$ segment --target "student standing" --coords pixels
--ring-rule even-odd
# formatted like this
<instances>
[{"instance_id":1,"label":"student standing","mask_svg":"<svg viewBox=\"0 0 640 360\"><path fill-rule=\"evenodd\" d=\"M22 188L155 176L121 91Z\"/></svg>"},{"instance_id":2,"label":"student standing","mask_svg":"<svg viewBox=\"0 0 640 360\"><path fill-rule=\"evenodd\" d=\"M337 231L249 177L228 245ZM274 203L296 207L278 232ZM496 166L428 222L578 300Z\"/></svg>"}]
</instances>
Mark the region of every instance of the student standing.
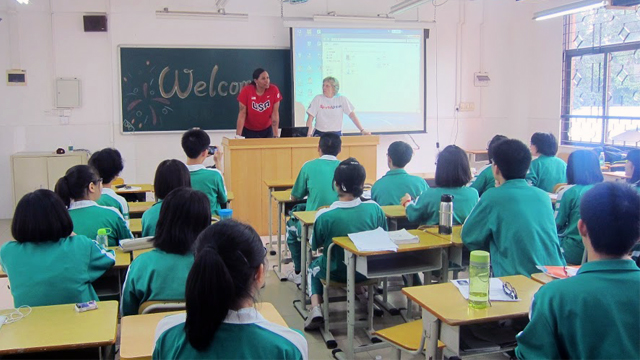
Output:
<instances>
[{"instance_id":1,"label":"student standing","mask_svg":"<svg viewBox=\"0 0 640 360\"><path fill-rule=\"evenodd\" d=\"M422 192L426 191L429 187L424 179L420 177L408 174L403 168L411 161L413 150L410 145L402 141L397 141L390 144L387 153L387 163L390 170L381 178L376 181L371 189L372 199L381 206L394 205L400 205L400 200L405 194L409 194L413 198L417 198Z\"/></svg>"},{"instance_id":2,"label":"student standing","mask_svg":"<svg viewBox=\"0 0 640 360\"><path fill-rule=\"evenodd\" d=\"M252 82L241 89L237 99L239 103L239 111L237 121L236 135L248 138L267 138L278 137L279 113L280 101L283 99L277 85L271 84L268 72L261 67L253 71Z\"/></svg>"},{"instance_id":3,"label":"student standing","mask_svg":"<svg viewBox=\"0 0 640 360\"><path fill-rule=\"evenodd\" d=\"M105 148L94 153L89 159L88 164L97 170L99 175L102 179L102 187L101 196L96 203L102 206L109 206L117 209L128 223L129 219L129 209L128 204L125 198L116 194L112 187L112 181L119 176L123 169L123 160L119 151L112 148Z\"/></svg>"},{"instance_id":4,"label":"student standing","mask_svg":"<svg viewBox=\"0 0 640 360\"><path fill-rule=\"evenodd\" d=\"M537 157L531 164L529 171L526 176L526 180L532 185L541 189L549 193L552 192L556 184L567 182L566 175L566 163L561 159L555 156L558 150L558 144L554 135L550 133L543 133L539 132L532 135L530 149L532 155Z\"/></svg>"},{"instance_id":5,"label":"student standing","mask_svg":"<svg viewBox=\"0 0 640 360\"><path fill-rule=\"evenodd\" d=\"M627 178L627 182L636 188L636 189L640 194L640 150L636 149L630 150L627 154L625 168L625 175L628 179Z\"/></svg>"},{"instance_id":6,"label":"student standing","mask_svg":"<svg viewBox=\"0 0 640 360\"><path fill-rule=\"evenodd\" d=\"M492 147L500 141L507 139L507 137L502 135L495 135L491 140L487 148L489 160L489 164L488 164L481 169L476 177L472 181L468 186L477 190L480 197L481 197L483 193L490 189L495 187L495 179L493 175L492 166L493 151Z\"/></svg>"}]
</instances>

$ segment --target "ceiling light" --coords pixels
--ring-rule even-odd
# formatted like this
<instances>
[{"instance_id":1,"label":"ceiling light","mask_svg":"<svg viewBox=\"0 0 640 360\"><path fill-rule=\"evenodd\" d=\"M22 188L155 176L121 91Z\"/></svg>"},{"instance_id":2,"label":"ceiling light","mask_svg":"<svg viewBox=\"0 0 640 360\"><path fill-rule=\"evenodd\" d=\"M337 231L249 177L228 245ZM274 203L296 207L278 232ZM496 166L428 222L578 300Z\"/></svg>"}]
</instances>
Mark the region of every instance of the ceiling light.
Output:
<instances>
[{"instance_id":1,"label":"ceiling light","mask_svg":"<svg viewBox=\"0 0 640 360\"><path fill-rule=\"evenodd\" d=\"M432 0L406 0L402 2L395 5L390 8L389 14L392 15L399 14L419 6L431 1Z\"/></svg>"},{"instance_id":2,"label":"ceiling light","mask_svg":"<svg viewBox=\"0 0 640 360\"><path fill-rule=\"evenodd\" d=\"M23 4L28 4L29 2L29 0L17 0L18 3Z\"/></svg>"},{"instance_id":3,"label":"ceiling light","mask_svg":"<svg viewBox=\"0 0 640 360\"><path fill-rule=\"evenodd\" d=\"M571 14L594 9L599 8L605 6L608 2L605 0L585 0L577 2L546 10L541 11L535 13L533 19L539 21Z\"/></svg>"},{"instance_id":4,"label":"ceiling light","mask_svg":"<svg viewBox=\"0 0 640 360\"><path fill-rule=\"evenodd\" d=\"M349 16L337 15L334 13L330 13L325 15L314 15L312 20L323 22L327 21L332 22L394 22L395 19L386 15L370 16Z\"/></svg>"},{"instance_id":5,"label":"ceiling light","mask_svg":"<svg viewBox=\"0 0 640 360\"><path fill-rule=\"evenodd\" d=\"M248 20L248 14L235 13L219 12L207 12L185 11L172 11L167 8L163 8L165 9L156 11L156 18L164 19L181 18L210 19L216 18L219 19L229 19Z\"/></svg>"}]
</instances>

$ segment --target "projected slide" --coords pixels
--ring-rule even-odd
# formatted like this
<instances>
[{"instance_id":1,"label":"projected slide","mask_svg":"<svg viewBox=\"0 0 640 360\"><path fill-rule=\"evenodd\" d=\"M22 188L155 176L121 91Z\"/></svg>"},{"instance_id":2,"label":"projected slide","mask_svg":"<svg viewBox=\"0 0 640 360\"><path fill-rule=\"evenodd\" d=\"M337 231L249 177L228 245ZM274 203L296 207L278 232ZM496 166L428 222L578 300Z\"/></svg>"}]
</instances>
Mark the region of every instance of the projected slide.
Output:
<instances>
[{"instance_id":1,"label":"projected slide","mask_svg":"<svg viewBox=\"0 0 640 360\"><path fill-rule=\"evenodd\" d=\"M353 105L362 125L370 132L396 133L425 131L424 80L424 30L309 28L293 28L294 101L299 108L304 105L305 111L315 96L322 93L322 79L331 75L340 81L340 94L347 97ZM347 115L343 117L343 132L348 133L359 132ZM296 117L296 126L305 126L306 114L304 119Z\"/></svg>"}]
</instances>

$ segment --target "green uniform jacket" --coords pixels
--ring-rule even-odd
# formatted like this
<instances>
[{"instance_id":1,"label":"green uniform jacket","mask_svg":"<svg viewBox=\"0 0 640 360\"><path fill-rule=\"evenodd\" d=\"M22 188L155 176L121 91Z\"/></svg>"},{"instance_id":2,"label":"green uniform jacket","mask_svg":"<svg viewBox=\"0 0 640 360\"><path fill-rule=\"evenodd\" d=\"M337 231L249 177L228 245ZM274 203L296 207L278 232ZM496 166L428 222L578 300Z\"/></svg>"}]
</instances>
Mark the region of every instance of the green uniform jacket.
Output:
<instances>
[{"instance_id":1,"label":"green uniform jacket","mask_svg":"<svg viewBox=\"0 0 640 360\"><path fill-rule=\"evenodd\" d=\"M129 209L128 204L125 198L116 194L115 191L110 188L103 188L101 197L96 203L102 206L112 207L119 211L123 217L127 222L130 218Z\"/></svg>"},{"instance_id":2,"label":"green uniform jacket","mask_svg":"<svg viewBox=\"0 0 640 360\"><path fill-rule=\"evenodd\" d=\"M595 186L595 185L569 185L559 192L556 204L555 220L558 231L561 246L564 252L565 259L568 263L578 265L582 263L584 248L581 237L578 230L578 221L580 218L580 202L582 195Z\"/></svg>"},{"instance_id":3,"label":"green uniform jacket","mask_svg":"<svg viewBox=\"0 0 640 360\"><path fill-rule=\"evenodd\" d=\"M545 285L536 293L531 307L530 322L525 329L517 336L518 346L515 351L519 359L640 359L640 269L630 260L600 260L584 263L575 277L559 280L555 280Z\"/></svg>"},{"instance_id":4,"label":"green uniform jacket","mask_svg":"<svg viewBox=\"0 0 640 360\"><path fill-rule=\"evenodd\" d=\"M45 242L39 243L10 241L4 244L0 250L0 262L9 279L15 308L23 305L36 306L42 306L85 302L99 299L91 284L115 264L115 253L102 247L92 240L82 235L78 235L60 239L55 242Z\"/></svg>"},{"instance_id":5,"label":"green uniform jacket","mask_svg":"<svg viewBox=\"0 0 640 360\"><path fill-rule=\"evenodd\" d=\"M298 199L302 199L308 195L307 204L307 211L316 211L319 207L329 205L338 200L338 195L334 188L333 183L334 173L340 162L335 156L327 155L320 156L320 158L308 161L303 165L299 173L291 193L292 196Z\"/></svg>"},{"instance_id":6,"label":"green uniform jacket","mask_svg":"<svg viewBox=\"0 0 640 360\"><path fill-rule=\"evenodd\" d=\"M148 210L143 213L141 221L142 225L142 237L154 236L156 232L156 228L160 213L162 204L162 200L158 200L156 203L151 206Z\"/></svg>"},{"instance_id":7,"label":"green uniform jacket","mask_svg":"<svg viewBox=\"0 0 640 360\"><path fill-rule=\"evenodd\" d=\"M395 169L387 172L383 177L376 181L371 190L373 200L381 206L394 205L400 205L400 199L407 193L413 198L417 197L429 188L428 184L423 178L409 174L403 169Z\"/></svg>"},{"instance_id":8,"label":"green uniform jacket","mask_svg":"<svg viewBox=\"0 0 640 360\"><path fill-rule=\"evenodd\" d=\"M532 185L541 189L547 192L552 192L556 184L561 183L567 183L566 172L567 164L561 159L554 156L548 156L542 155L531 162L530 169L526 176L526 180Z\"/></svg>"},{"instance_id":9,"label":"green uniform jacket","mask_svg":"<svg viewBox=\"0 0 640 360\"><path fill-rule=\"evenodd\" d=\"M411 202L406 207L406 214L409 221L415 223L419 223L423 225L439 225L439 215L442 194L450 194L454 196L453 201L453 221L455 225L463 224L471 212L478 202L479 197L477 192L474 188L466 187L458 188L430 188L425 191L417 198Z\"/></svg>"},{"instance_id":10,"label":"green uniform jacket","mask_svg":"<svg viewBox=\"0 0 640 360\"><path fill-rule=\"evenodd\" d=\"M211 211L212 215L217 215L218 211L221 207L220 204L225 204L227 201L227 193L222 174L219 170L207 168L203 165L199 164L200 165L187 165L190 173L192 188L201 191L206 194L210 201Z\"/></svg>"},{"instance_id":11,"label":"green uniform jacket","mask_svg":"<svg viewBox=\"0 0 640 360\"><path fill-rule=\"evenodd\" d=\"M189 272L194 262L194 253L183 255L168 253L158 249L154 249L137 257L132 263L128 270L122 293L121 312L123 316L138 314L139 307L143 302L156 300L173 300L184 301L186 281Z\"/></svg>"},{"instance_id":12,"label":"green uniform jacket","mask_svg":"<svg viewBox=\"0 0 640 360\"><path fill-rule=\"evenodd\" d=\"M535 265L565 265L558 238L550 199L547 193L534 187L529 186L524 179L512 179L499 186L486 192L468 217L461 234L464 245L470 250L490 250L491 260L494 276L499 277L520 274L527 276L540 271Z\"/></svg>"},{"instance_id":13,"label":"green uniform jacket","mask_svg":"<svg viewBox=\"0 0 640 360\"><path fill-rule=\"evenodd\" d=\"M266 321L255 308L244 308L237 311L229 311L228 315L215 334L212 342L206 350L201 352L193 348L187 338L184 329L186 314L179 314L166 317L160 321L156 329L156 340L152 358L160 360L169 359L244 359L248 360L261 359L308 360L308 345L306 339L297 331Z\"/></svg>"},{"instance_id":14,"label":"green uniform jacket","mask_svg":"<svg viewBox=\"0 0 640 360\"><path fill-rule=\"evenodd\" d=\"M483 193L490 189L495 187L495 180L492 169L492 164L488 164L480 170L479 174L474 178L469 186L477 190L479 196L482 196Z\"/></svg>"},{"instance_id":15,"label":"green uniform jacket","mask_svg":"<svg viewBox=\"0 0 640 360\"><path fill-rule=\"evenodd\" d=\"M109 246L119 246L119 240L134 238L126 223L122 215L115 209L111 207L99 206L96 202L89 200L81 200L83 201L72 202L69 208L69 214L73 222L73 231L77 234L86 236L92 239L96 239L98 229L103 228L112 229L108 235L109 241Z\"/></svg>"}]
</instances>

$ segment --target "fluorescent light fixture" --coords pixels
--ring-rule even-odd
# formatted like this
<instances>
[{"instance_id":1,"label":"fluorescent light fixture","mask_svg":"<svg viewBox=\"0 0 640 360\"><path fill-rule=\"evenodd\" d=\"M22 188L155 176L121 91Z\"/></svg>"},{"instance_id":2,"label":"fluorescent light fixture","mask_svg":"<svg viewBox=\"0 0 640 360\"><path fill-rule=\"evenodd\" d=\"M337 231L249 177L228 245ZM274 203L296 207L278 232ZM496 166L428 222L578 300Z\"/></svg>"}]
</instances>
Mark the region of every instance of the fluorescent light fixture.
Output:
<instances>
[{"instance_id":1,"label":"fluorescent light fixture","mask_svg":"<svg viewBox=\"0 0 640 360\"><path fill-rule=\"evenodd\" d=\"M29 4L29 0L17 0L18 3L23 4Z\"/></svg>"},{"instance_id":2,"label":"fluorescent light fixture","mask_svg":"<svg viewBox=\"0 0 640 360\"><path fill-rule=\"evenodd\" d=\"M337 15L334 13L330 13L325 15L314 15L313 18L314 21L325 22L394 22L395 19L386 15L372 16L349 16Z\"/></svg>"},{"instance_id":3,"label":"fluorescent light fixture","mask_svg":"<svg viewBox=\"0 0 640 360\"><path fill-rule=\"evenodd\" d=\"M390 8L389 14L392 15L399 14L409 10L427 3L427 2L431 2L431 0L406 0L402 2L395 5Z\"/></svg>"},{"instance_id":4,"label":"fluorescent light fixture","mask_svg":"<svg viewBox=\"0 0 640 360\"><path fill-rule=\"evenodd\" d=\"M185 11L172 11L167 8L163 8L165 9L156 11L156 18L163 19L187 18L202 19L229 19L248 20L248 14L234 13L227 13L223 11L219 12L207 12Z\"/></svg>"},{"instance_id":5,"label":"fluorescent light fixture","mask_svg":"<svg viewBox=\"0 0 640 360\"><path fill-rule=\"evenodd\" d=\"M571 14L594 9L602 7L607 5L608 1L604 0L583 0L577 2L538 12L535 13L533 19L539 21Z\"/></svg>"}]
</instances>

